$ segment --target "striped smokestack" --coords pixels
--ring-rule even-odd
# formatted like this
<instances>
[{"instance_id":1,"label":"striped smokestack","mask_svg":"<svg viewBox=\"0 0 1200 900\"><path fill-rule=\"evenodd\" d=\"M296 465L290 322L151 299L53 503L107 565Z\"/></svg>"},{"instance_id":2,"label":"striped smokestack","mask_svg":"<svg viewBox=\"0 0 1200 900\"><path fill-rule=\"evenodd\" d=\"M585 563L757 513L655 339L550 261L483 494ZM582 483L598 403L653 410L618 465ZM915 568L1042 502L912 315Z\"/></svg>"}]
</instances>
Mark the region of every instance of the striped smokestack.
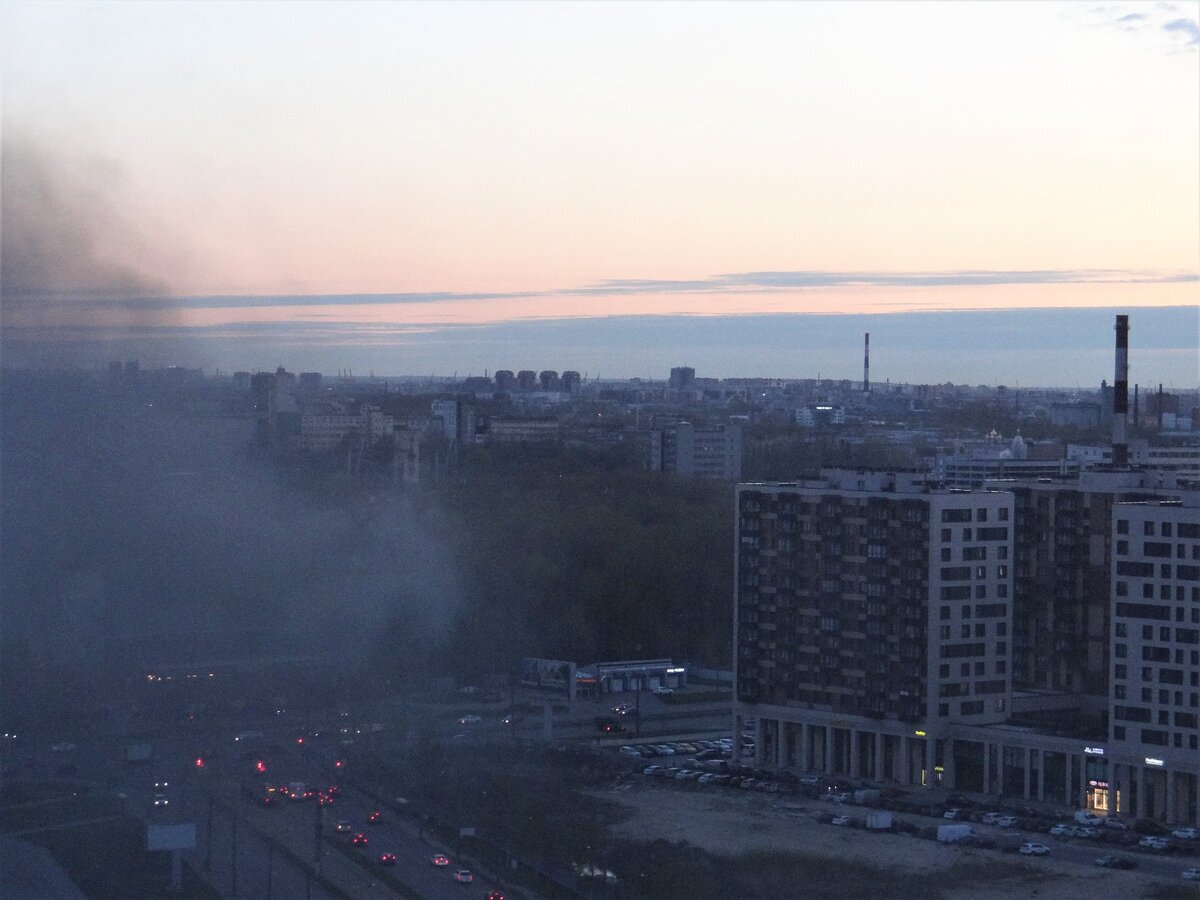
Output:
<instances>
[{"instance_id":1,"label":"striped smokestack","mask_svg":"<svg viewBox=\"0 0 1200 900\"><path fill-rule=\"evenodd\" d=\"M864 393L870 393L869 362L869 331L864 336L864 366L863 389Z\"/></svg>"},{"instance_id":2,"label":"striped smokestack","mask_svg":"<svg viewBox=\"0 0 1200 900\"><path fill-rule=\"evenodd\" d=\"M1114 466L1123 467L1128 466L1128 451L1126 431L1126 420L1128 409L1128 315L1117 315L1115 325L1116 338L1115 349L1115 367L1113 401L1112 460Z\"/></svg>"}]
</instances>

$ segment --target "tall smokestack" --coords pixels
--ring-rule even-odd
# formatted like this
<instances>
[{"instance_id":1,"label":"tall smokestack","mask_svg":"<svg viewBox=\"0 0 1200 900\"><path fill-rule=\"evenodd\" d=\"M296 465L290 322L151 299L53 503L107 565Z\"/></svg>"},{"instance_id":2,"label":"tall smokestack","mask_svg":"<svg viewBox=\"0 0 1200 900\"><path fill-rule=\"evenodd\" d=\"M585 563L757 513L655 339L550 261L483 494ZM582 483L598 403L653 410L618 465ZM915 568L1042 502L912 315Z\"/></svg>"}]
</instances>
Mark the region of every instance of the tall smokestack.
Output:
<instances>
[{"instance_id":1,"label":"tall smokestack","mask_svg":"<svg viewBox=\"0 0 1200 900\"><path fill-rule=\"evenodd\" d=\"M864 336L864 366L863 389L864 393L870 393L869 362L869 331Z\"/></svg>"},{"instance_id":2,"label":"tall smokestack","mask_svg":"<svg viewBox=\"0 0 1200 900\"><path fill-rule=\"evenodd\" d=\"M1116 338L1115 347L1115 368L1113 402L1112 456L1114 467L1124 467L1128 465L1128 451L1126 431L1126 419L1128 408L1128 315L1117 315L1115 325Z\"/></svg>"}]
</instances>

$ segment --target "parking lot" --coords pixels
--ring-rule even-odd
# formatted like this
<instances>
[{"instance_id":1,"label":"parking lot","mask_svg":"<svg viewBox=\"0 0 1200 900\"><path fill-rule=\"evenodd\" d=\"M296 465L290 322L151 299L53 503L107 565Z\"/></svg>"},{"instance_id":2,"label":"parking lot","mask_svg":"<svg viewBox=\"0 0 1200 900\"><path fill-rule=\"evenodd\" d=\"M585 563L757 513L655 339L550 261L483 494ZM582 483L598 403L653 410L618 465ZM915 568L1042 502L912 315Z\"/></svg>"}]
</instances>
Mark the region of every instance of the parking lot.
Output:
<instances>
[{"instance_id":1,"label":"parking lot","mask_svg":"<svg viewBox=\"0 0 1200 900\"><path fill-rule=\"evenodd\" d=\"M1182 873L1198 864L1196 839L1183 827L1178 836L1150 822L1076 823L1069 816L1053 817L1031 807L1002 808L972 802L967 798L918 789L905 792L825 777L754 769L733 762L731 738L721 740L626 744L614 751L628 766L626 782L617 789L618 801L646 813L650 822L638 815L620 827L630 836L685 840L703 847L714 833L713 852L759 849L789 849L838 855L867 853L880 864L891 858L903 868L944 867L951 861L985 858L1027 863L1039 880L1066 877L1102 882L1107 891L1127 881L1131 897L1152 883L1171 882L1186 889ZM938 827L949 824L968 825L970 835L954 844L938 843ZM877 825L888 821L887 827L868 832L868 819ZM1036 848L1021 855L1022 845L1039 844L1046 852ZM728 829L714 827L714 817L728 824ZM892 814L886 818L872 815L882 810Z\"/></svg>"}]
</instances>

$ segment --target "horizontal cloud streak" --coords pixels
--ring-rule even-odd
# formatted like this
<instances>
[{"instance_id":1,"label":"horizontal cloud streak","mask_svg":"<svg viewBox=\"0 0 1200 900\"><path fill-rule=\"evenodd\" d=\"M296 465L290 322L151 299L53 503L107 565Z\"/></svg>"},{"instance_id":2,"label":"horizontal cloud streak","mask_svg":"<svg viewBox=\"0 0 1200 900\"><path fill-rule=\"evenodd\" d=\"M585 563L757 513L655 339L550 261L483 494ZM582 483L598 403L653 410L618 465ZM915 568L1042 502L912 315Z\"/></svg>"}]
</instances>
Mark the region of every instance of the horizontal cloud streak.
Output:
<instances>
[{"instance_id":1,"label":"horizontal cloud streak","mask_svg":"<svg viewBox=\"0 0 1200 900\"><path fill-rule=\"evenodd\" d=\"M131 310L268 308L272 307L355 306L438 303L464 303L510 299L630 295L783 293L811 289L848 288L962 287L1032 285L1099 284L1168 284L1200 281L1199 274L1140 270L1081 269L1077 270L960 270L945 272L837 272L810 270L729 273L691 280L613 279L593 284L552 290L497 292L415 292L374 294L154 297L88 298L90 307ZM38 298L38 304L68 307L81 300L76 294L59 294Z\"/></svg>"}]
</instances>

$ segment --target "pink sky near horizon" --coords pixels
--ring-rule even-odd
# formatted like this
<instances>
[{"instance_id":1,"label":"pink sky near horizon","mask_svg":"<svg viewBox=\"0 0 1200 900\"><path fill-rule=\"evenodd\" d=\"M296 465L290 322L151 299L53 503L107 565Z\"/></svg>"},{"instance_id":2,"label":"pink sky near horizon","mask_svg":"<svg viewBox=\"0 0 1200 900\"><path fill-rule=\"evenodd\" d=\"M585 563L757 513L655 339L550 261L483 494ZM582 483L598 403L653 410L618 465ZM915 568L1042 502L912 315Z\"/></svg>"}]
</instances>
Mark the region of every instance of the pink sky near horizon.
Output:
<instances>
[{"instance_id":1,"label":"pink sky near horizon","mask_svg":"<svg viewBox=\"0 0 1200 900\"><path fill-rule=\"evenodd\" d=\"M30 139L52 161L66 200L101 197L113 210L95 244L109 262L137 271L175 295L542 291L549 295L472 301L104 313L105 324L220 324L319 318L366 322L456 323L561 316L899 311L925 309L1196 304L1197 284L1191 283L808 288L794 291L580 295L560 290L617 279L709 279L714 273L764 271L921 272L1106 269L1200 276L1200 54L1166 23L1196 18L1197 3L1125 5L1146 14L1138 28L1120 24L1126 6L1073 3L522 4L44 4L17 1L1 10L4 133ZM17 327L34 312L5 309L4 326Z\"/></svg>"}]
</instances>

